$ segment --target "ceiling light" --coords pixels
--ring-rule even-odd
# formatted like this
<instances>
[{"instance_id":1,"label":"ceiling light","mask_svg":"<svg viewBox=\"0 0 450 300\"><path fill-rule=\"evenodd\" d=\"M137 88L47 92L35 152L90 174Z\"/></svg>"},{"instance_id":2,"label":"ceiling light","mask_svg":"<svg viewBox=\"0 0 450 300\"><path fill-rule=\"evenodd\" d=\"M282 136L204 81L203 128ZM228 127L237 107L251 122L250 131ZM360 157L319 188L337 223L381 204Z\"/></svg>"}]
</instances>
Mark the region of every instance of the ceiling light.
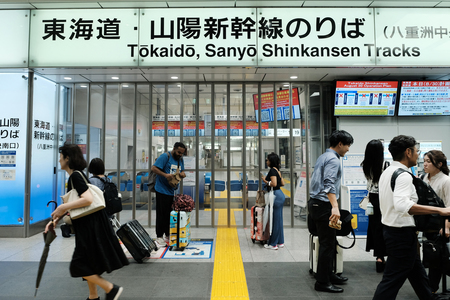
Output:
<instances>
[{"instance_id":1,"label":"ceiling light","mask_svg":"<svg viewBox=\"0 0 450 300\"><path fill-rule=\"evenodd\" d=\"M319 92L315 92L311 94L310 97L313 97L318 96L321 94Z\"/></svg>"},{"instance_id":2,"label":"ceiling light","mask_svg":"<svg viewBox=\"0 0 450 300\"><path fill-rule=\"evenodd\" d=\"M87 86L85 85L80 85L81 88L87 88Z\"/></svg>"},{"instance_id":3,"label":"ceiling light","mask_svg":"<svg viewBox=\"0 0 450 300\"><path fill-rule=\"evenodd\" d=\"M120 77L111 77L111 79L116 80L120 79L118 78Z\"/></svg>"},{"instance_id":4,"label":"ceiling light","mask_svg":"<svg viewBox=\"0 0 450 300\"><path fill-rule=\"evenodd\" d=\"M72 78L70 77L64 77L65 80L72 80Z\"/></svg>"},{"instance_id":5,"label":"ceiling light","mask_svg":"<svg viewBox=\"0 0 450 300\"><path fill-rule=\"evenodd\" d=\"M291 76L290 79L297 79L299 77L295 76Z\"/></svg>"},{"instance_id":6,"label":"ceiling light","mask_svg":"<svg viewBox=\"0 0 450 300\"><path fill-rule=\"evenodd\" d=\"M282 86L286 87L289 87L289 84L285 84Z\"/></svg>"},{"instance_id":7,"label":"ceiling light","mask_svg":"<svg viewBox=\"0 0 450 300\"><path fill-rule=\"evenodd\" d=\"M171 79L178 79L178 77L176 76L172 76Z\"/></svg>"},{"instance_id":8,"label":"ceiling light","mask_svg":"<svg viewBox=\"0 0 450 300\"><path fill-rule=\"evenodd\" d=\"M178 86L177 84L177 87L181 87L180 83Z\"/></svg>"},{"instance_id":9,"label":"ceiling light","mask_svg":"<svg viewBox=\"0 0 450 300\"><path fill-rule=\"evenodd\" d=\"M130 86L126 84L124 84L124 85L122 86L126 88Z\"/></svg>"}]
</instances>

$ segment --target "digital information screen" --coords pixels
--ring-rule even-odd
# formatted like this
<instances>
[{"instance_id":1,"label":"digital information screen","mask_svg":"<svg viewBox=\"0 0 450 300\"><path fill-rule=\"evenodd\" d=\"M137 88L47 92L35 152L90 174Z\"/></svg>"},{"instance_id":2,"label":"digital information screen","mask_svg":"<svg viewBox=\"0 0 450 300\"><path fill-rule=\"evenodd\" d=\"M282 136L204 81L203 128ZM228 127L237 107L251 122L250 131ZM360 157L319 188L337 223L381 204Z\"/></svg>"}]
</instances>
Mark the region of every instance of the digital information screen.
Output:
<instances>
[{"instance_id":1,"label":"digital information screen","mask_svg":"<svg viewBox=\"0 0 450 300\"><path fill-rule=\"evenodd\" d=\"M401 87L398 116L413 116L436 115L450 115L450 99L449 95L450 85L450 81L403 81Z\"/></svg>"},{"instance_id":2,"label":"digital information screen","mask_svg":"<svg viewBox=\"0 0 450 300\"><path fill-rule=\"evenodd\" d=\"M397 93L398 81L388 81L384 82L376 81L337 81L336 84L335 107L335 116L394 116Z\"/></svg>"}]
</instances>

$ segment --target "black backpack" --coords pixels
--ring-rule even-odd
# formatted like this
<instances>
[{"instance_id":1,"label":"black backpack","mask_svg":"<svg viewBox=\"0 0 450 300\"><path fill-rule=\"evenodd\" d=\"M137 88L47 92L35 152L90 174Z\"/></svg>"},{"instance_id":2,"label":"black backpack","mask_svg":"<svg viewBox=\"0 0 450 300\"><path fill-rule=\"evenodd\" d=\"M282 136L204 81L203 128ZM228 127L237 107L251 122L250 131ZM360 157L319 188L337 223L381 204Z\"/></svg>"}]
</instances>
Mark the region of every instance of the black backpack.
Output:
<instances>
[{"instance_id":1,"label":"black backpack","mask_svg":"<svg viewBox=\"0 0 450 300\"><path fill-rule=\"evenodd\" d=\"M393 172L391 179L391 188L394 192L395 183L396 179L400 174L405 172L411 175L413 179L413 185L415 186L416 192L418 196L418 200L417 204L444 208L445 204L430 186L421 179L416 177L411 173L404 169L400 168ZM444 222L442 217L438 214L429 214L425 215L414 215L416 226L417 231L429 232L438 231L443 227Z\"/></svg>"},{"instance_id":2,"label":"black backpack","mask_svg":"<svg viewBox=\"0 0 450 300\"><path fill-rule=\"evenodd\" d=\"M108 215L112 215L121 211L122 211L122 202L120 197L119 199L118 193L117 186L112 182L105 177L101 178L97 176L92 176L99 179L104 183L103 196L104 194L105 203L106 207L105 208Z\"/></svg>"}]
</instances>

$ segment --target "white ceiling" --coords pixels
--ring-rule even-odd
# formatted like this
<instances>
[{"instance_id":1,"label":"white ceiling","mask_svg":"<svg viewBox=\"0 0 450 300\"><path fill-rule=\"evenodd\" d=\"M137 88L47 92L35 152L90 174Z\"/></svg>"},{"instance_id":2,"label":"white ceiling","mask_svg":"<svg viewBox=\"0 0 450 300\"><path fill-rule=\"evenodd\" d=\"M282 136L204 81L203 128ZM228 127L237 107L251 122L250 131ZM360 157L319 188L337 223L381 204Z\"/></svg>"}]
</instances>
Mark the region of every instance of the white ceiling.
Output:
<instances>
[{"instance_id":1,"label":"white ceiling","mask_svg":"<svg viewBox=\"0 0 450 300\"><path fill-rule=\"evenodd\" d=\"M287 82L291 81L326 82L337 80L357 80L361 79L372 80L450 80L450 68L369 68L365 67L355 68L247 68L237 67L231 68L221 67L211 68L207 67L195 68L188 68L153 68L119 69L40 69L33 70L38 74L55 82L60 83L110 82L139 82L143 83L150 82L215 82L219 81L236 82ZM292 80L291 76L298 76ZM176 80L171 77L178 77ZM120 79L111 79L117 77Z\"/></svg>"},{"instance_id":2,"label":"white ceiling","mask_svg":"<svg viewBox=\"0 0 450 300\"><path fill-rule=\"evenodd\" d=\"M35 72L51 80L59 83L96 82L195 82L227 81L231 82L314 81L353 80L361 79L372 80L411 80L415 79L426 80L450 80L450 68L374 68L360 67L338 68L273 68L235 67L231 68L219 67L214 68L210 67L186 67L184 68L141 68L131 69L127 68L115 69L102 68L94 69L77 68L73 69L35 69ZM370 0L305 0L258 1L246 0L224 0L190 1L185 0L171 1L119 1L111 0L105 1L83 0L39 0L35 1L9 0L0 0L0 9L28 9L97 8L165 8L188 7L328 7L418 7L435 8L450 7L450 0L398 0L392 1ZM110 78L114 76L118 76L118 81ZM170 79L175 75L179 79ZM298 76L294 80L289 77ZM71 80L63 79L70 76Z\"/></svg>"},{"instance_id":3,"label":"white ceiling","mask_svg":"<svg viewBox=\"0 0 450 300\"><path fill-rule=\"evenodd\" d=\"M57 9L66 8L156 8L197 7L291 7L450 7L450 0L396 0L392 1L376 0L305 0L258 1L248 0L219 0L197 1L180 0L176 1L162 1L158 0L146 1L128 1L110 0L106 1L86 0L38 0L34 1L12 0L0 0L0 9L46 9L53 8Z\"/></svg>"}]
</instances>

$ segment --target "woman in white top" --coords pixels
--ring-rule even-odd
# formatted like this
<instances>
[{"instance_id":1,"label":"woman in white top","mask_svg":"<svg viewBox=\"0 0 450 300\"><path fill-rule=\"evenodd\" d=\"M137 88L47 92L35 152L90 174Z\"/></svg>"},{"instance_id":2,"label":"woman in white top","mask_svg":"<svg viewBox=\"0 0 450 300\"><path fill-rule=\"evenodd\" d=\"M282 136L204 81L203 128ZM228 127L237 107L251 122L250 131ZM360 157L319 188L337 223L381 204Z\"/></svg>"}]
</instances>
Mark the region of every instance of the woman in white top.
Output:
<instances>
[{"instance_id":1,"label":"woman in white top","mask_svg":"<svg viewBox=\"0 0 450 300\"><path fill-rule=\"evenodd\" d=\"M447 165L447 159L444 153L438 150L432 150L424 154L424 170L426 174L423 180L431 186L436 193L443 201L446 207L450 207L450 184L449 169ZM428 273L431 288L433 292L438 291L442 273L442 268L430 268ZM450 234L450 223L446 219L445 233L448 238ZM427 239L436 239L437 233L434 235L427 233Z\"/></svg>"},{"instance_id":2,"label":"woman in white top","mask_svg":"<svg viewBox=\"0 0 450 300\"><path fill-rule=\"evenodd\" d=\"M384 161L384 148L382 142L377 139L373 139L366 146L364 159L361 164L365 176L367 180L367 188L369 195L369 200L373 207L373 214L369 216L366 244L366 251L374 250L373 254L376 258L376 272L384 272L386 249L383 234L383 225L381 222L381 215L378 191L378 183L382 172L388 165L388 163Z\"/></svg>"}]
</instances>

